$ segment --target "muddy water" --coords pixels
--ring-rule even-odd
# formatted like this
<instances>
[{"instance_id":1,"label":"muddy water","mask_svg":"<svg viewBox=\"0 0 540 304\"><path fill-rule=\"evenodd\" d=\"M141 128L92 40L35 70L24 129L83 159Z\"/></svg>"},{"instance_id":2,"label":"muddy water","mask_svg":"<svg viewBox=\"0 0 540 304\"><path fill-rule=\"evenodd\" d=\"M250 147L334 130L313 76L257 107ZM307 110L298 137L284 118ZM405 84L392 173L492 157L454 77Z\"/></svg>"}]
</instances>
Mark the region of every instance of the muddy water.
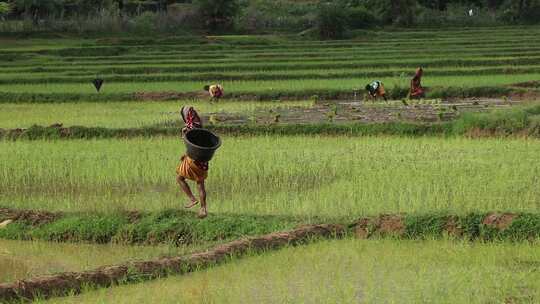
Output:
<instances>
[{"instance_id":1,"label":"muddy water","mask_svg":"<svg viewBox=\"0 0 540 304\"><path fill-rule=\"evenodd\" d=\"M12 241L0 240L0 283L4 283L35 276L70 271L78 271L91 269L102 266L120 263L130 260L149 259L164 256L178 255L187 253L196 248L180 247L158 246L151 247L147 246L94 245L86 244L69 244L31 241Z\"/></svg>"}]
</instances>

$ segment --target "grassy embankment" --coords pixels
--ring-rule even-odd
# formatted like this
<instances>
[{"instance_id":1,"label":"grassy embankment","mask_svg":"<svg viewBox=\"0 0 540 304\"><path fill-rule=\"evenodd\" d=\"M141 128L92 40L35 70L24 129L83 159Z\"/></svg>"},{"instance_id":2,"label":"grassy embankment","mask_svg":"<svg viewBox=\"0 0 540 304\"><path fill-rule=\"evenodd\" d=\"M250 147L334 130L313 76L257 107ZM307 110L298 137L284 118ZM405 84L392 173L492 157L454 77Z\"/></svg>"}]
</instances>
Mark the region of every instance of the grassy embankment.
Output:
<instances>
[{"instance_id":1,"label":"grassy embankment","mask_svg":"<svg viewBox=\"0 0 540 304\"><path fill-rule=\"evenodd\" d=\"M24 219L16 221L0 231L0 238L18 240L36 240L64 242L116 243L125 245L142 244L152 245L167 244L194 249L208 246L217 242L222 242L250 235L259 235L266 234L276 231L292 229L301 223L300 219L289 217L280 216L232 215L220 214L203 221L190 213L176 210L165 210L160 212L135 214L131 213L71 213L59 215L55 220L46 223L36 224Z\"/></svg>"},{"instance_id":2,"label":"grassy embankment","mask_svg":"<svg viewBox=\"0 0 540 304\"><path fill-rule=\"evenodd\" d=\"M346 232L354 234L359 238L368 238L389 237L407 239L447 238L492 241L511 241L515 242L540 239L540 216L536 213L506 213L478 212L456 215L443 211L419 214L382 215L377 217L363 218L353 222L334 218L311 218L276 216L234 215L216 214L203 221L199 220L192 214L171 210L141 214L135 219L132 214L120 213L74 213L62 214L52 221L46 223L36 224L24 219L20 219L0 230L0 238L16 240L36 240L60 242L70 242L113 243L127 245L153 245L166 244L186 250L207 247L212 244L224 242L248 236L258 236L278 231L290 230L303 225L311 224L338 223L349 228Z\"/></svg>"}]
</instances>

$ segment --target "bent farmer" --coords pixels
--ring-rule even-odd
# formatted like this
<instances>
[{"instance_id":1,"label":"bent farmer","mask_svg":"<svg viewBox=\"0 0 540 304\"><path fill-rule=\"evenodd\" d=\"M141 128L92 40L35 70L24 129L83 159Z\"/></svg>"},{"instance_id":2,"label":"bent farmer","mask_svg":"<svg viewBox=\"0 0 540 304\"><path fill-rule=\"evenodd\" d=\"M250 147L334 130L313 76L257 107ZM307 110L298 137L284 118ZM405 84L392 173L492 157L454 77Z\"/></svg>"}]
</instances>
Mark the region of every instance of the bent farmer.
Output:
<instances>
[{"instance_id":1,"label":"bent farmer","mask_svg":"<svg viewBox=\"0 0 540 304\"><path fill-rule=\"evenodd\" d=\"M424 98L425 96L425 91L421 84L421 79L423 75L423 69L420 67L416 69L415 75L411 81L410 91L409 95L410 99L417 99Z\"/></svg>"},{"instance_id":2,"label":"bent farmer","mask_svg":"<svg viewBox=\"0 0 540 304\"><path fill-rule=\"evenodd\" d=\"M221 98L224 94L224 90L222 85L218 84L213 84L215 85L208 85L204 86L204 90L209 92L210 95L212 100L217 100Z\"/></svg>"},{"instance_id":3,"label":"bent farmer","mask_svg":"<svg viewBox=\"0 0 540 304\"><path fill-rule=\"evenodd\" d=\"M199 218L205 218L208 214L206 199L205 180L208 174L208 162L200 162L195 160L184 154L180 159L180 163L176 169L177 176L176 178L177 182L182 190L188 197L190 201L185 206L185 208L191 208L200 203L200 209L198 215ZM182 138L190 130L194 128L202 128L202 123L199 116L193 107L183 107L181 110L181 116L186 126L182 130ZM186 180L187 179L197 182L199 196L199 200L194 196Z\"/></svg>"},{"instance_id":4,"label":"bent farmer","mask_svg":"<svg viewBox=\"0 0 540 304\"><path fill-rule=\"evenodd\" d=\"M365 86L366 91L368 91L369 96L374 100L378 98L379 97L383 97L386 102L387 100L386 95L383 83L380 81L374 81Z\"/></svg>"}]
</instances>

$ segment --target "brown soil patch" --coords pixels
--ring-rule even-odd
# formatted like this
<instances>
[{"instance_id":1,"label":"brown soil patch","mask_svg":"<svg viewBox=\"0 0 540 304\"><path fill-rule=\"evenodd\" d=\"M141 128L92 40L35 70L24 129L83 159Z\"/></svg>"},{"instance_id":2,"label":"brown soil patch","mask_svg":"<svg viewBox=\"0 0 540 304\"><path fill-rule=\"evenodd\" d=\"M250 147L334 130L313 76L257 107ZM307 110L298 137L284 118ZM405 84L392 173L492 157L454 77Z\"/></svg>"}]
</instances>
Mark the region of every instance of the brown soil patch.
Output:
<instances>
[{"instance_id":1,"label":"brown soil patch","mask_svg":"<svg viewBox=\"0 0 540 304\"><path fill-rule=\"evenodd\" d=\"M354 228L355 234L357 238L364 239L368 238L372 235L384 235L399 236L403 235L405 231L405 227L402 215L382 215L376 218L364 218L359 220L354 224Z\"/></svg>"},{"instance_id":2,"label":"brown soil patch","mask_svg":"<svg viewBox=\"0 0 540 304\"><path fill-rule=\"evenodd\" d=\"M44 211L22 210L17 210L4 208L0 208L0 222L7 220L19 221L23 221L33 226L38 226L49 223L57 219L62 214Z\"/></svg>"},{"instance_id":3,"label":"brown soil patch","mask_svg":"<svg viewBox=\"0 0 540 304\"><path fill-rule=\"evenodd\" d=\"M338 100L316 101L311 107L286 107L262 110L257 110L251 113L206 113L202 118L208 122L229 124L236 125L254 123L261 125L276 123L276 117L280 117L278 123L287 124L339 123L376 123L399 122L408 122L434 124L453 120L465 112L483 112L500 108L508 108L520 102L492 98L493 99L461 99L440 101L430 100L426 101L420 100L408 101L406 105L401 102L395 101L386 102L382 101Z\"/></svg>"},{"instance_id":4,"label":"brown soil patch","mask_svg":"<svg viewBox=\"0 0 540 304\"><path fill-rule=\"evenodd\" d=\"M135 223L139 221L142 218L143 214L141 212L137 211L128 211L127 214L127 216L129 223Z\"/></svg>"},{"instance_id":5,"label":"brown soil patch","mask_svg":"<svg viewBox=\"0 0 540 304\"><path fill-rule=\"evenodd\" d=\"M372 232L370 228L370 224L372 220L369 218L365 218L358 220L354 225L354 232L356 237L360 239L365 239L369 238Z\"/></svg>"},{"instance_id":6,"label":"brown soil patch","mask_svg":"<svg viewBox=\"0 0 540 304\"><path fill-rule=\"evenodd\" d=\"M377 225L379 227L379 231L384 234L388 234L401 235L404 233L405 228L403 220L403 217L400 215L383 215L379 217L379 219Z\"/></svg>"},{"instance_id":7,"label":"brown soil patch","mask_svg":"<svg viewBox=\"0 0 540 304\"><path fill-rule=\"evenodd\" d=\"M174 92L138 92L134 93L134 98L137 100L154 101L186 99L196 99L194 98L205 99L203 98L209 99L209 94L203 91L191 92Z\"/></svg>"},{"instance_id":8,"label":"brown soil patch","mask_svg":"<svg viewBox=\"0 0 540 304\"><path fill-rule=\"evenodd\" d=\"M295 245L304 243L316 238L332 238L341 237L345 232L345 228L340 225L311 225L300 227L291 231L274 233L258 237L247 238L220 245L210 250L181 257L164 258L150 261L131 262L120 265L103 267L91 271L63 273L49 276L39 277L27 280L22 280L8 284L0 284L0 302L11 301L32 300L38 297L42 299L57 296L61 296L80 292L83 286L106 287L128 281L157 278L171 274L182 274L211 266L226 261L228 257L241 255L254 251L262 251L270 249L277 249L289 245Z\"/></svg>"},{"instance_id":9,"label":"brown soil patch","mask_svg":"<svg viewBox=\"0 0 540 304\"><path fill-rule=\"evenodd\" d=\"M512 222L518 215L509 213L498 214L496 213L491 213L483 220L482 224L489 226L494 227L500 230L504 230L510 226Z\"/></svg>"}]
</instances>

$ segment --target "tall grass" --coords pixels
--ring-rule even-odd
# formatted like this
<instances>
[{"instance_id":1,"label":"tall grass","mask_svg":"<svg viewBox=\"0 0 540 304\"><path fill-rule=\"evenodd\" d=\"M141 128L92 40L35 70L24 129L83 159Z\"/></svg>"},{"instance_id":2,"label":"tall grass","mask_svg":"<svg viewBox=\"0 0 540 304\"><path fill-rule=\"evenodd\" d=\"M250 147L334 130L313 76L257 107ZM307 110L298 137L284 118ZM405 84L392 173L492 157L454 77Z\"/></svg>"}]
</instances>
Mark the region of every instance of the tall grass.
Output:
<instances>
[{"instance_id":1,"label":"tall grass","mask_svg":"<svg viewBox=\"0 0 540 304\"><path fill-rule=\"evenodd\" d=\"M420 242L385 240L370 241L354 240L320 242L306 247L287 248L282 251L236 261L187 276L175 277L151 282L89 292L80 296L52 300L46 303L131 303L135 302L184 303L506 303L536 303L540 293L540 274L536 270L540 262L539 244L512 244L502 243L486 244L444 241L426 241Z\"/></svg>"},{"instance_id":2,"label":"tall grass","mask_svg":"<svg viewBox=\"0 0 540 304\"><path fill-rule=\"evenodd\" d=\"M223 138L224 144L210 164L208 187L211 212L338 217L356 218L360 215L388 212L412 212L451 211L459 214L470 211L501 210L539 212L540 192L538 177L540 170L537 159L540 148L540 142L533 140L469 140L461 138L418 138L368 137L362 138L340 137L288 137L261 136L241 138ZM175 167L184 148L179 139L150 139L70 141L61 143L37 141L0 142L0 205L11 207L77 211L81 210L104 211L132 209L155 210L166 208L181 208L186 199L175 184Z\"/></svg>"}]
</instances>

